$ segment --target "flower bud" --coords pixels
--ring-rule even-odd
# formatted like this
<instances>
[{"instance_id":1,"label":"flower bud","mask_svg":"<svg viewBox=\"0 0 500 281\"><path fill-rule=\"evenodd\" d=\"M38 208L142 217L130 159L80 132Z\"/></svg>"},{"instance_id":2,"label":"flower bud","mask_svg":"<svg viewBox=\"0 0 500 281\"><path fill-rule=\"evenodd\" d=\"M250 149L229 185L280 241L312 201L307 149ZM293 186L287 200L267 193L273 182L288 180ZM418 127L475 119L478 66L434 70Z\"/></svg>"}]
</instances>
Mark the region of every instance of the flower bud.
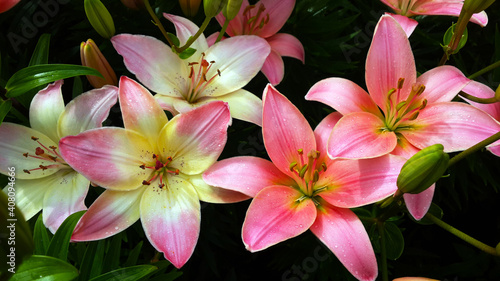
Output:
<instances>
[{"instance_id":1,"label":"flower bud","mask_svg":"<svg viewBox=\"0 0 500 281\"><path fill-rule=\"evenodd\" d=\"M143 0L121 0L122 4L128 8L135 10L139 10L145 7L144 2Z\"/></svg>"},{"instance_id":2,"label":"flower bud","mask_svg":"<svg viewBox=\"0 0 500 281\"><path fill-rule=\"evenodd\" d=\"M204 0L203 2L205 15L210 18L214 17L222 11L223 9L227 4L228 0Z\"/></svg>"},{"instance_id":3,"label":"flower bud","mask_svg":"<svg viewBox=\"0 0 500 281\"><path fill-rule=\"evenodd\" d=\"M445 33L443 37L443 41L444 45L442 45L443 49L446 51L451 41L455 31L456 24L454 22L448 29ZM468 37L468 33L467 28L465 28L463 33L455 50L452 51L451 54L457 54L460 49L464 47L467 41Z\"/></svg>"},{"instance_id":4,"label":"flower bud","mask_svg":"<svg viewBox=\"0 0 500 281\"><path fill-rule=\"evenodd\" d=\"M184 14L186 16L190 18L194 17L197 13L198 12L201 0L179 0L179 3Z\"/></svg>"},{"instance_id":5,"label":"flower bud","mask_svg":"<svg viewBox=\"0 0 500 281\"><path fill-rule=\"evenodd\" d=\"M105 85L117 85L118 83L116 75L114 71L95 43L92 39L88 39L87 42L82 42L80 48L80 53L81 57L82 65L93 68L97 70L102 74L104 78L102 78L95 76L87 75L87 78L91 85L96 88L100 88Z\"/></svg>"},{"instance_id":6,"label":"flower bud","mask_svg":"<svg viewBox=\"0 0 500 281\"><path fill-rule=\"evenodd\" d=\"M465 0L464 3L463 9L472 14L479 13L481 12L487 8L496 1L494 0Z\"/></svg>"},{"instance_id":7,"label":"flower bud","mask_svg":"<svg viewBox=\"0 0 500 281\"><path fill-rule=\"evenodd\" d=\"M103 37L108 39L115 35L115 28L113 20L109 12L104 5L100 0L84 0L84 6L87 17L89 21L95 30Z\"/></svg>"},{"instance_id":8,"label":"flower bud","mask_svg":"<svg viewBox=\"0 0 500 281\"><path fill-rule=\"evenodd\" d=\"M222 11L224 16L227 20L231 20L236 17L241 7L243 1L241 0L228 0L227 4Z\"/></svg>"},{"instance_id":9,"label":"flower bud","mask_svg":"<svg viewBox=\"0 0 500 281\"><path fill-rule=\"evenodd\" d=\"M0 1L0 13L6 12L7 11L14 7L20 0L3 0L5 1Z\"/></svg>"},{"instance_id":10,"label":"flower bud","mask_svg":"<svg viewBox=\"0 0 500 281\"><path fill-rule=\"evenodd\" d=\"M448 166L449 158L448 154L444 153L444 147L440 144L436 144L423 149L411 157L403 166L397 180L397 185L399 190L404 193L416 194L425 190L438 180L445 172Z\"/></svg>"}]
</instances>

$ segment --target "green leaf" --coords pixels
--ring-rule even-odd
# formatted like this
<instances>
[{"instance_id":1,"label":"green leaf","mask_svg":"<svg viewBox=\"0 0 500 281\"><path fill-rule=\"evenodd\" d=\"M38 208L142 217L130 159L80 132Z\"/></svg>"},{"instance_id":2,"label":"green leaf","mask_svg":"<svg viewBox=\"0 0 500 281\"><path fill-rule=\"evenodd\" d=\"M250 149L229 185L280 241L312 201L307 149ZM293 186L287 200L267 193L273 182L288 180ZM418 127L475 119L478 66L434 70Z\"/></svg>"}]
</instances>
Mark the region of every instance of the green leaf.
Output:
<instances>
[{"instance_id":1,"label":"green leaf","mask_svg":"<svg viewBox=\"0 0 500 281\"><path fill-rule=\"evenodd\" d=\"M103 37L107 39L111 38L115 33L115 28L113 19L109 11L101 1L97 0L84 0L84 6L85 12L89 21L95 30Z\"/></svg>"},{"instance_id":2,"label":"green leaf","mask_svg":"<svg viewBox=\"0 0 500 281\"><path fill-rule=\"evenodd\" d=\"M404 248L404 239L402 234L399 228L394 223L386 222L384 227L386 243L387 258L390 259L395 260L399 258L403 252Z\"/></svg>"},{"instance_id":3,"label":"green leaf","mask_svg":"<svg viewBox=\"0 0 500 281\"><path fill-rule=\"evenodd\" d=\"M54 235L48 247L47 251L47 255L58 258L64 261L68 260L67 259L69 243L74 229L77 223L81 217L86 211L80 211L75 213L74 213L64 220L64 221Z\"/></svg>"},{"instance_id":4,"label":"green leaf","mask_svg":"<svg viewBox=\"0 0 500 281\"><path fill-rule=\"evenodd\" d=\"M39 86L59 80L81 75L93 75L101 77L103 76L96 70L92 68L77 65L59 64L44 64L42 65L35 65L24 68L18 71L8 80L5 88L7 89L6 97L15 97L21 95L30 90Z\"/></svg>"},{"instance_id":5,"label":"green leaf","mask_svg":"<svg viewBox=\"0 0 500 281\"><path fill-rule=\"evenodd\" d=\"M74 78L74 82L72 90L72 95L73 99L77 97L78 96L83 93L83 89L82 80L79 76L77 76Z\"/></svg>"},{"instance_id":6,"label":"green leaf","mask_svg":"<svg viewBox=\"0 0 500 281\"><path fill-rule=\"evenodd\" d=\"M122 233L120 232L112 237L108 250L104 259L103 272L107 272L112 270L113 269L118 268L119 264L119 259L115 258L120 256L122 240Z\"/></svg>"},{"instance_id":7,"label":"green leaf","mask_svg":"<svg viewBox=\"0 0 500 281\"><path fill-rule=\"evenodd\" d=\"M0 124L2 123L5 117L8 113L12 107L12 101L10 100L1 100L0 98Z\"/></svg>"},{"instance_id":8,"label":"green leaf","mask_svg":"<svg viewBox=\"0 0 500 281\"><path fill-rule=\"evenodd\" d=\"M167 36L173 44L175 46L179 47L180 45L180 41L176 35L171 33L167 32Z\"/></svg>"},{"instance_id":9,"label":"green leaf","mask_svg":"<svg viewBox=\"0 0 500 281\"><path fill-rule=\"evenodd\" d=\"M37 255L45 255L47 251L50 241L47 230L44 224L43 223L43 218L41 213L38 217L34 227L34 233L33 238L35 246L34 254Z\"/></svg>"},{"instance_id":10,"label":"green leaf","mask_svg":"<svg viewBox=\"0 0 500 281\"><path fill-rule=\"evenodd\" d=\"M150 265L139 265L135 266L124 268L112 271L94 278L90 279L90 281L133 281L138 280L156 270L157 270L157 267Z\"/></svg>"},{"instance_id":11,"label":"green leaf","mask_svg":"<svg viewBox=\"0 0 500 281\"><path fill-rule=\"evenodd\" d=\"M192 48L187 48L187 49L183 51L183 52L179 54L179 57L182 59L186 59L192 56L196 51L196 49Z\"/></svg>"},{"instance_id":12,"label":"green leaf","mask_svg":"<svg viewBox=\"0 0 500 281\"><path fill-rule=\"evenodd\" d=\"M39 39L31 58L29 64L29 66L39 65L44 64L48 64L49 51L50 43L50 34L42 34Z\"/></svg>"},{"instance_id":13,"label":"green leaf","mask_svg":"<svg viewBox=\"0 0 500 281\"><path fill-rule=\"evenodd\" d=\"M33 255L28 259L21 264L16 272L9 281L30 281L41 280L45 281L54 280L72 280L78 276L78 272L76 268L69 264L53 257Z\"/></svg>"},{"instance_id":14,"label":"green leaf","mask_svg":"<svg viewBox=\"0 0 500 281\"><path fill-rule=\"evenodd\" d=\"M85 252L83 260L80 267L80 273L79 280L85 281L90 279L101 274L103 265L103 261L105 245L105 240L90 242Z\"/></svg>"},{"instance_id":15,"label":"green leaf","mask_svg":"<svg viewBox=\"0 0 500 281\"><path fill-rule=\"evenodd\" d=\"M131 266L136 264L142 247L143 241L140 241L129 254L127 260L124 265L125 266Z\"/></svg>"}]
</instances>

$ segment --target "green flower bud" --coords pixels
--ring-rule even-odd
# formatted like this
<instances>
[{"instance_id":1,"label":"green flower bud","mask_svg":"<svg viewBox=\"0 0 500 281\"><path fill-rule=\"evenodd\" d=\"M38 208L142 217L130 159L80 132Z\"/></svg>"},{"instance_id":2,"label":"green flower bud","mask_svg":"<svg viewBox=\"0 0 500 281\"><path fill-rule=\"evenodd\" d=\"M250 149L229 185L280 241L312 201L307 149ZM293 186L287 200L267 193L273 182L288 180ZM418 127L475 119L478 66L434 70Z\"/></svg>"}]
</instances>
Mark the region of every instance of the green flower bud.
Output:
<instances>
[{"instance_id":1,"label":"green flower bud","mask_svg":"<svg viewBox=\"0 0 500 281\"><path fill-rule=\"evenodd\" d=\"M446 48L448 48L454 34L456 25L454 22L448 29L445 33L443 37L443 41L444 45L442 45L443 48L446 52ZM468 33L467 28L465 28L463 33L457 46L457 48L450 54L457 54L460 49L464 47L467 41L468 37Z\"/></svg>"},{"instance_id":2,"label":"green flower bud","mask_svg":"<svg viewBox=\"0 0 500 281\"><path fill-rule=\"evenodd\" d=\"M222 11L227 4L228 0L204 0L203 2L205 15L210 18L214 17Z\"/></svg>"},{"instance_id":3,"label":"green flower bud","mask_svg":"<svg viewBox=\"0 0 500 281\"><path fill-rule=\"evenodd\" d=\"M399 190L404 193L416 194L425 190L438 180L444 173L448 167L449 157L443 150L445 148L440 144L436 144L423 149L410 158L403 166L397 180L397 185Z\"/></svg>"},{"instance_id":4,"label":"green flower bud","mask_svg":"<svg viewBox=\"0 0 500 281\"><path fill-rule=\"evenodd\" d=\"M222 11L224 16L227 20L231 20L236 17L241 7L243 1L241 0L228 0L227 4Z\"/></svg>"},{"instance_id":5,"label":"green flower bud","mask_svg":"<svg viewBox=\"0 0 500 281\"><path fill-rule=\"evenodd\" d=\"M463 9L473 14L481 12L487 8L496 1L494 0L465 0L464 3Z\"/></svg>"},{"instance_id":6,"label":"green flower bud","mask_svg":"<svg viewBox=\"0 0 500 281\"><path fill-rule=\"evenodd\" d=\"M108 39L115 35L115 28L113 20L109 12L104 5L100 0L84 0L84 6L87 17L89 21L95 30L103 37Z\"/></svg>"}]
</instances>

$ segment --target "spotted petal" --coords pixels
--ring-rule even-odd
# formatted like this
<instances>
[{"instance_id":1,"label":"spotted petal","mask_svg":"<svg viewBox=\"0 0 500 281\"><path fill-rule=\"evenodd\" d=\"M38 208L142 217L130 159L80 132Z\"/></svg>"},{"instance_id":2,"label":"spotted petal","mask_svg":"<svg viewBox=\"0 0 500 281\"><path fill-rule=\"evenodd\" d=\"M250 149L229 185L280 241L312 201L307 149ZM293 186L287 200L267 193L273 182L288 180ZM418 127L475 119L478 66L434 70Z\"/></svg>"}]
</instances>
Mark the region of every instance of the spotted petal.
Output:
<instances>
[{"instance_id":1,"label":"spotted petal","mask_svg":"<svg viewBox=\"0 0 500 281\"><path fill-rule=\"evenodd\" d=\"M29 115L31 128L40 132L51 138L56 144L59 140L59 137L57 133L57 124L59 117L64 110L64 101L62 95L61 88L63 84L62 79L49 85L44 89L37 93L32 100L30 107L30 111Z\"/></svg>"},{"instance_id":2,"label":"spotted petal","mask_svg":"<svg viewBox=\"0 0 500 281\"><path fill-rule=\"evenodd\" d=\"M320 207L317 218L310 230L334 253L339 260L349 271L353 275L359 280L366 281L372 281L376 279L378 272L377 264L374 252L368 235L363 225L357 216L349 209L338 208L325 204Z\"/></svg>"},{"instance_id":3,"label":"spotted petal","mask_svg":"<svg viewBox=\"0 0 500 281\"><path fill-rule=\"evenodd\" d=\"M156 184L152 184L144 193L142 197L140 207L141 221L147 237L153 246L159 251L163 252L166 259L170 261L175 267L180 268L185 264L192 254L196 245L199 234L201 217L200 212L200 205L197 194L195 190L190 183L179 177L168 177L167 188L158 188Z\"/></svg>"},{"instance_id":4,"label":"spotted petal","mask_svg":"<svg viewBox=\"0 0 500 281\"><path fill-rule=\"evenodd\" d=\"M247 249L252 252L260 251L280 242L299 235L307 230L313 223L316 217L316 208L314 203L311 199L298 200L303 197L302 193L288 186L270 186L260 191L252 201L250 205L243 225L242 234L243 241Z\"/></svg>"},{"instance_id":5,"label":"spotted petal","mask_svg":"<svg viewBox=\"0 0 500 281\"><path fill-rule=\"evenodd\" d=\"M77 171L86 177L92 182L109 189L126 190L136 189L141 186L143 181L148 179L149 176L148 171L140 168L140 165L153 166L154 162L152 156L154 151L147 139L133 131L120 128L115 128L108 127L90 130L82 133L76 136L69 136L60 140L60 151L65 160L69 164Z\"/></svg>"},{"instance_id":6,"label":"spotted petal","mask_svg":"<svg viewBox=\"0 0 500 281\"><path fill-rule=\"evenodd\" d=\"M106 190L96 199L79 221L71 237L72 241L90 241L104 239L120 232L126 229L140 218L140 200L145 190L143 187L138 189L129 191L122 191Z\"/></svg>"}]
</instances>

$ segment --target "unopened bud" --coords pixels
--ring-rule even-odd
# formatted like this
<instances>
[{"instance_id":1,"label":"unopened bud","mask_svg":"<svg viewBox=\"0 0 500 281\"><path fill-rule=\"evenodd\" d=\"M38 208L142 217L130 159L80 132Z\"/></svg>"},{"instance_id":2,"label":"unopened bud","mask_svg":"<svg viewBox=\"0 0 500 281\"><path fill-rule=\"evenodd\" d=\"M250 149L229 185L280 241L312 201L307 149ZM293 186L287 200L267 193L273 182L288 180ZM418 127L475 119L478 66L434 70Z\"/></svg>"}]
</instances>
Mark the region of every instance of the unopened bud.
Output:
<instances>
[{"instance_id":1,"label":"unopened bud","mask_svg":"<svg viewBox=\"0 0 500 281\"><path fill-rule=\"evenodd\" d=\"M100 88L105 85L117 85L118 83L116 75L114 71L95 43L92 39L88 39L86 42L82 42L80 48L80 53L82 65L93 68L99 71L103 76L102 78L95 76L87 75L87 78L91 85L96 88Z\"/></svg>"},{"instance_id":2,"label":"unopened bud","mask_svg":"<svg viewBox=\"0 0 500 281\"><path fill-rule=\"evenodd\" d=\"M179 0L179 3L184 14L186 16L190 18L194 17L197 13L198 12L201 1L202 0Z\"/></svg>"},{"instance_id":3,"label":"unopened bud","mask_svg":"<svg viewBox=\"0 0 500 281\"><path fill-rule=\"evenodd\" d=\"M143 0L121 0L122 4L128 8L135 10L139 10L145 7L144 2Z\"/></svg>"},{"instance_id":4,"label":"unopened bud","mask_svg":"<svg viewBox=\"0 0 500 281\"><path fill-rule=\"evenodd\" d=\"M103 37L108 39L115 35L115 28L113 20L109 12L104 5L100 0L84 0L84 6L87 17L89 21L95 30Z\"/></svg>"},{"instance_id":5,"label":"unopened bud","mask_svg":"<svg viewBox=\"0 0 500 281\"><path fill-rule=\"evenodd\" d=\"M397 180L397 185L399 190L404 193L416 194L425 190L441 178L448 166L449 158L448 154L444 153L444 147L440 144L436 144L421 150L411 157L403 166Z\"/></svg>"},{"instance_id":6,"label":"unopened bud","mask_svg":"<svg viewBox=\"0 0 500 281\"><path fill-rule=\"evenodd\" d=\"M481 12L487 8L496 1L494 0L465 0L464 3L463 9L472 14L479 13Z\"/></svg>"},{"instance_id":7,"label":"unopened bud","mask_svg":"<svg viewBox=\"0 0 500 281\"><path fill-rule=\"evenodd\" d=\"M222 11L227 4L228 0L204 0L203 2L205 15L210 18L214 17Z\"/></svg>"},{"instance_id":8,"label":"unopened bud","mask_svg":"<svg viewBox=\"0 0 500 281\"><path fill-rule=\"evenodd\" d=\"M227 20L231 20L236 17L241 7L243 1L241 0L228 0L227 3L227 4L222 11L224 16Z\"/></svg>"},{"instance_id":9,"label":"unopened bud","mask_svg":"<svg viewBox=\"0 0 500 281\"><path fill-rule=\"evenodd\" d=\"M443 49L444 49L448 48L451 41L455 32L455 29L456 25L454 22L448 29L445 33L443 37L443 44L445 45L442 45ZM464 47L467 41L468 37L468 33L467 28L465 28L463 33L455 50L453 50L452 54L457 54L460 49Z\"/></svg>"}]
</instances>

